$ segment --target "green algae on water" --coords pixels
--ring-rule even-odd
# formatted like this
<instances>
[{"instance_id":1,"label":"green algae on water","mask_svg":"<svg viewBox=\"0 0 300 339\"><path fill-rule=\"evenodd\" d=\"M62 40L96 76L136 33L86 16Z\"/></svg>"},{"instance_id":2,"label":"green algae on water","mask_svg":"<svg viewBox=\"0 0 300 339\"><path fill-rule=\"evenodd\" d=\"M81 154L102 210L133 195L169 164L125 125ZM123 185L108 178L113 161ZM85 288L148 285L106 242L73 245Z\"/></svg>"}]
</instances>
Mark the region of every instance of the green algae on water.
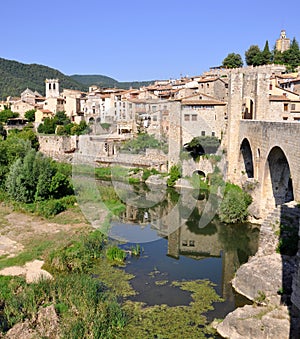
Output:
<instances>
[{"instance_id":1,"label":"green algae on water","mask_svg":"<svg viewBox=\"0 0 300 339\"><path fill-rule=\"evenodd\" d=\"M138 302L126 301L123 307L129 317L128 324L120 331L120 337L125 338L132 338L132 332L135 339L144 338L159 338L163 339L180 338L188 338L192 339L207 338L207 336L213 336L215 332L208 324L204 313L213 309L212 303L224 301L217 294L214 289L212 283L206 280L196 280L180 282L176 281L171 284L174 288L178 287L183 290L190 291L193 301L187 306L179 306L171 307L164 305L147 306L143 303Z\"/></svg>"}]
</instances>

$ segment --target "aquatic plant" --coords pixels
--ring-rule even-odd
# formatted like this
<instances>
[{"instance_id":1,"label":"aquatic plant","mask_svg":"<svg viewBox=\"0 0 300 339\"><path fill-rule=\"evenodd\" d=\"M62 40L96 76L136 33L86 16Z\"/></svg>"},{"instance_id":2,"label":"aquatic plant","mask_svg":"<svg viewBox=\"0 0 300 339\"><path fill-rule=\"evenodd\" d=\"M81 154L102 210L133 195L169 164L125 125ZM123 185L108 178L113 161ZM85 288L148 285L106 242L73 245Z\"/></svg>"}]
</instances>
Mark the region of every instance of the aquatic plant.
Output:
<instances>
[{"instance_id":1,"label":"aquatic plant","mask_svg":"<svg viewBox=\"0 0 300 339\"><path fill-rule=\"evenodd\" d=\"M143 251L143 250L139 244L135 244L137 245L131 247L130 249L131 253L131 255L136 256L140 256Z\"/></svg>"},{"instance_id":2,"label":"aquatic plant","mask_svg":"<svg viewBox=\"0 0 300 339\"><path fill-rule=\"evenodd\" d=\"M123 263L126 257L126 252L122 249L116 246L112 246L114 247L110 247L106 250L106 254L107 258L114 262L121 263Z\"/></svg>"},{"instance_id":3,"label":"aquatic plant","mask_svg":"<svg viewBox=\"0 0 300 339\"><path fill-rule=\"evenodd\" d=\"M194 280L196 281L175 282L171 283L174 287L191 292L193 300L188 306L180 306L170 307L166 305L158 305L147 307L142 303L126 301L124 309L130 317L126 326L119 330L119 338L132 338L132 332L136 338L181 338L200 339L214 336L215 330L211 328L207 322L206 318L203 314L208 311L213 309L212 303L223 301L216 293L211 282L204 280Z\"/></svg>"}]
</instances>

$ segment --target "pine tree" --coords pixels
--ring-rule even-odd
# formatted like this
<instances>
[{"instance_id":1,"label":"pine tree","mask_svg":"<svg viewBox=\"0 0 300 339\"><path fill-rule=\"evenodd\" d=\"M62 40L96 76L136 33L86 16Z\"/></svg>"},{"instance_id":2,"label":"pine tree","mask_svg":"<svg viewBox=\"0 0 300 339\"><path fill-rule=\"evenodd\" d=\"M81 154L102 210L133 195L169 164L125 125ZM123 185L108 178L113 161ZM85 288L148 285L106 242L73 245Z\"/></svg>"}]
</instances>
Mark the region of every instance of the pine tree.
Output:
<instances>
[{"instance_id":1,"label":"pine tree","mask_svg":"<svg viewBox=\"0 0 300 339\"><path fill-rule=\"evenodd\" d=\"M263 50L261 54L262 54L262 61L264 65L269 64L271 63L272 57L272 53L270 52L268 40L267 39Z\"/></svg>"}]
</instances>

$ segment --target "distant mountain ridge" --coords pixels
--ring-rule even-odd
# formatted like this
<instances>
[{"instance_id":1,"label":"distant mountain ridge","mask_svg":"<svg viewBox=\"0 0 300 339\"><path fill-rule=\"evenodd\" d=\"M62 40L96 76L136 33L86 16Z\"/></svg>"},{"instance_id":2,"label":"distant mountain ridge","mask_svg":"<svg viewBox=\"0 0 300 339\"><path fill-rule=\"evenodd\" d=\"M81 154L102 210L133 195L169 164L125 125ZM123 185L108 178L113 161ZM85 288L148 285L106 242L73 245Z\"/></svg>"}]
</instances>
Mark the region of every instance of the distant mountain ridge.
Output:
<instances>
[{"instance_id":1,"label":"distant mountain ridge","mask_svg":"<svg viewBox=\"0 0 300 339\"><path fill-rule=\"evenodd\" d=\"M69 76L64 75L62 72L44 65L34 64L26 64L11 60L0 58L0 99L5 100L7 96L19 96L26 88L30 88L31 90L36 91L43 95L45 94L45 78L54 79L58 78L60 81L60 87L63 88L75 89L79 90L86 91L87 87L82 84L77 82Z\"/></svg>"},{"instance_id":2,"label":"distant mountain ridge","mask_svg":"<svg viewBox=\"0 0 300 339\"><path fill-rule=\"evenodd\" d=\"M113 87L125 89L129 89L130 87L135 88L139 88L143 86L147 86L150 84L154 83L154 79L153 81L140 81L124 82L120 82L110 77L102 75L82 75L74 74L76 75L71 75L70 77L77 82L87 86L95 85L101 87Z\"/></svg>"},{"instance_id":3,"label":"distant mountain ridge","mask_svg":"<svg viewBox=\"0 0 300 339\"><path fill-rule=\"evenodd\" d=\"M130 82L120 82L107 76L101 75L76 75L68 76L57 70L44 65L34 64L25 64L17 61L0 58L0 100L5 100L9 96L19 96L27 88L28 88L34 91L38 91L41 95L45 95L45 79L60 79L60 89L74 89L84 91L88 91L88 87L92 85L96 85L100 87L113 87L127 89L131 87L133 88L137 88L148 85L154 81Z\"/></svg>"}]
</instances>

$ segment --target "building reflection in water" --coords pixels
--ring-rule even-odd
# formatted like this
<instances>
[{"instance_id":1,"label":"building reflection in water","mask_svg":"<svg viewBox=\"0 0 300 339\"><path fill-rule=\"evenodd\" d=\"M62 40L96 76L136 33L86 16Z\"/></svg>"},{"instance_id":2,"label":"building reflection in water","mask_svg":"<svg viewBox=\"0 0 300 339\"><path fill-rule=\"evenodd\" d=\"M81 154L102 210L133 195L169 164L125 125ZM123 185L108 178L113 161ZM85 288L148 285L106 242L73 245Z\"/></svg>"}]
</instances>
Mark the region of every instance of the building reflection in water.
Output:
<instances>
[{"instance_id":1,"label":"building reflection in water","mask_svg":"<svg viewBox=\"0 0 300 339\"><path fill-rule=\"evenodd\" d=\"M259 230L258 226L249 224L241 224L227 225L220 222L216 216L211 222L203 226L200 221L204 210L217 210L213 199L208 200L207 194L197 192L191 189L187 190L183 194L173 189L143 187L142 190L140 186L136 187L133 193L134 188L130 185L121 183L118 187L126 197L126 209L121 215L119 220L123 223L138 224L142 227L151 225L151 228L156 231L158 236L168 239L168 244L167 255L177 259L181 256L187 256L197 260L201 260L210 257L215 257L222 258L223 273L222 276L222 292L224 298L229 299L234 298L230 282L239 266L247 261L249 257L254 255L257 250L258 244Z\"/></svg>"}]
</instances>

